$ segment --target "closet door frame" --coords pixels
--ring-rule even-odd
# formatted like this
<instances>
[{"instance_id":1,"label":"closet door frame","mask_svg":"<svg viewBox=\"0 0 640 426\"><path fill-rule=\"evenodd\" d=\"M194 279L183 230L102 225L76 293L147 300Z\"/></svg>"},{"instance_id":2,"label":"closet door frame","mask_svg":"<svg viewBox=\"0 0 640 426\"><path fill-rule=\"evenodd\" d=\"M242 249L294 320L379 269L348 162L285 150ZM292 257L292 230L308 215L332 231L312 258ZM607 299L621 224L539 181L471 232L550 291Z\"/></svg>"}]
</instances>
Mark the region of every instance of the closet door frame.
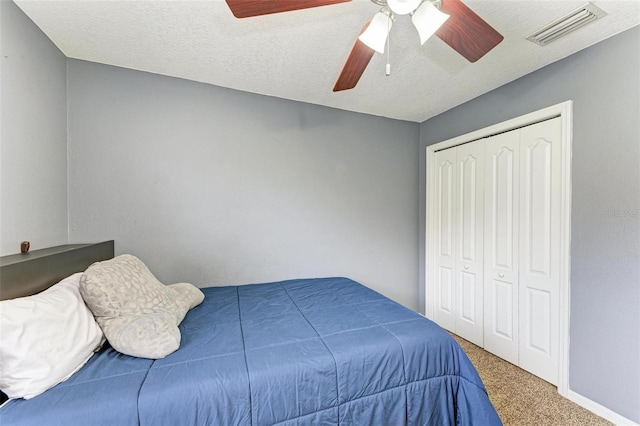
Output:
<instances>
[{"instance_id":1,"label":"closet door frame","mask_svg":"<svg viewBox=\"0 0 640 426\"><path fill-rule=\"evenodd\" d=\"M425 199L426 203L425 250L425 313L428 318L433 319L434 313L435 280L436 276L434 271L436 247L434 238L436 226L437 215L435 203L435 152L474 141L557 117L561 117L561 150L562 154L560 224L560 246L559 251L560 261L558 350L558 391L560 395L567 397L569 392L569 376L570 296L570 248L571 226L571 161L572 145L573 101L567 101L540 110L426 147L426 183L427 193Z\"/></svg>"}]
</instances>

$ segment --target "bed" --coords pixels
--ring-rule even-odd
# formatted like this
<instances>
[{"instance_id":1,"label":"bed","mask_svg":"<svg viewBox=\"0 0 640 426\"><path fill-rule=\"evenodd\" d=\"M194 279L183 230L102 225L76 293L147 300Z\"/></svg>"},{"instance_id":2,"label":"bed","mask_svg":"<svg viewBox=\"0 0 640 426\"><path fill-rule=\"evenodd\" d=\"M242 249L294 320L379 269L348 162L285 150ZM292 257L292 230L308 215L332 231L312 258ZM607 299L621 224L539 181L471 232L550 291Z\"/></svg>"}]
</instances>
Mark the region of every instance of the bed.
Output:
<instances>
[{"instance_id":1,"label":"bed","mask_svg":"<svg viewBox=\"0 0 640 426\"><path fill-rule=\"evenodd\" d=\"M349 278L337 278L301 279L251 285L203 288L204 302L189 311L180 325L182 340L178 350L162 359L137 358L121 354L107 344L70 378L34 398L9 400L0 409L0 425L67 425L71 424L112 425L394 425L471 425L497 425L501 422L476 371L458 344L439 326ZM105 259L109 254L91 254L91 262ZM65 269L66 260L54 268L47 268L46 275L56 268Z\"/></svg>"}]
</instances>

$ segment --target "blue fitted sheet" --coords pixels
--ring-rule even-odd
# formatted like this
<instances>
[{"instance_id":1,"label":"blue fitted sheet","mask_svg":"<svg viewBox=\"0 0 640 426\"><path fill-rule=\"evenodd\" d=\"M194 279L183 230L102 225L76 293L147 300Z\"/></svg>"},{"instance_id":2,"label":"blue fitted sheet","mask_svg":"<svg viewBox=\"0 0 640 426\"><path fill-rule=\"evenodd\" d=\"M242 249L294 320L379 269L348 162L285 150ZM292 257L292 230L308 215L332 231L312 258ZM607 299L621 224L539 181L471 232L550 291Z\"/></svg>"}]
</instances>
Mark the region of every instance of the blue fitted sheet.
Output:
<instances>
[{"instance_id":1,"label":"blue fitted sheet","mask_svg":"<svg viewBox=\"0 0 640 426\"><path fill-rule=\"evenodd\" d=\"M317 424L354 425L501 424L476 371L458 344L436 324L354 281L344 278L294 280L275 283L202 289L206 296L203 303L189 312L181 325L182 341L178 351L160 360L135 358L120 354L109 348L103 350L67 381L30 400L12 400L0 408L0 424L33 425L61 424L114 425L298 425Z\"/></svg>"}]
</instances>

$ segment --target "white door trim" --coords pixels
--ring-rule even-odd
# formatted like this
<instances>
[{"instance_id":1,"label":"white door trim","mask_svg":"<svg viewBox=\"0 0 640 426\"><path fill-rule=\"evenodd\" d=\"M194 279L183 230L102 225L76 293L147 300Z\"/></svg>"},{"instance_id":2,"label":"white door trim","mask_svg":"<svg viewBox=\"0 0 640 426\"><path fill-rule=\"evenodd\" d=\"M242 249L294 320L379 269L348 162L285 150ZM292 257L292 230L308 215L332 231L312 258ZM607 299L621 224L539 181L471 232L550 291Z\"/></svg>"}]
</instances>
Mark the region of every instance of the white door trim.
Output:
<instances>
[{"instance_id":1,"label":"white door trim","mask_svg":"<svg viewBox=\"0 0 640 426\"><path fill-rule=\"evenodd\" d=\"M435 280L434 269L435 239L430 237L435 235L436 217L435 204L433 199L435 187L435 152L441 150L491 136L555 117L561 117L562 127L562 174L560 237L560 263L559 304L558 381L558 392L563 396L567 397L569 390L569 376L570 274L571 211L571 164L572 142L572 101L568 101L537 111L426 147L426 183L427 193L425 199L426 203L425 250L425 313L428 318L433 319L434 305L433 306L435 285L430 285Z\"/></svg>"}]
</instances>

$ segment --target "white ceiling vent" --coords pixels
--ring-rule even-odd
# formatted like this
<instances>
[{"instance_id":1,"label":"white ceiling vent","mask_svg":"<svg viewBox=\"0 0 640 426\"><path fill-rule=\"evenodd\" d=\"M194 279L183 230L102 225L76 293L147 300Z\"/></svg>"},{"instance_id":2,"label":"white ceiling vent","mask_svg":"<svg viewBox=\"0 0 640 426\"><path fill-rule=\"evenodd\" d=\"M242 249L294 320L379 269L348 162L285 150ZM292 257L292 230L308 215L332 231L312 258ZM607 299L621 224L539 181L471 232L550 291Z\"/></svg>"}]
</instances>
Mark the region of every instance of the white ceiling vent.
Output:
<instances>
[{"instance_id":1,"label":"white ceiling vent","mask_svg":"<svg viewBox=\"0 0 640 426\"><path fill-rule=\"evenodd\" d=\"M539 45L544 46L593 21L608 14L592 3L588 3L571 12L534 32L526 39Z\"/></svg>"}]
</instances>

